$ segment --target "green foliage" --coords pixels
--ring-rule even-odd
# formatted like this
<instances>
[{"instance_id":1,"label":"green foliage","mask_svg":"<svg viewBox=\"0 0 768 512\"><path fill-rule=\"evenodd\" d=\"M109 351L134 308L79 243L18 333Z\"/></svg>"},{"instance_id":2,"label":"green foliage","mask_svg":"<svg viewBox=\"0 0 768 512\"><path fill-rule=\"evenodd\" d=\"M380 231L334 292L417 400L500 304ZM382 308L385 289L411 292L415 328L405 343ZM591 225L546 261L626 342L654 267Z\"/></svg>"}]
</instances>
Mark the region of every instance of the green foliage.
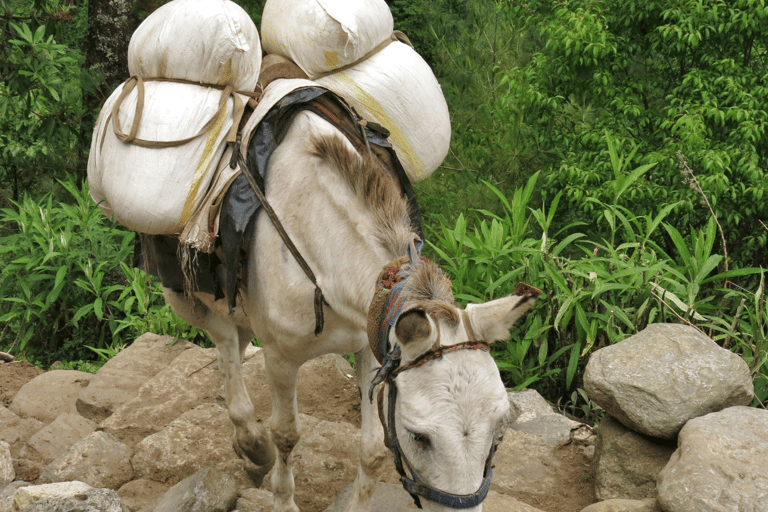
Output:
<instances>
[{"instance_id":1,"label":"green foliage","mask_svg":"<svg viewBox=\"0 0 768 512\"><path fill-rule=\"evenodd\" d=\"M0 9L5 15L0 21L0 127L0 190L10 190L12 198L18 201L25 191L32 192L50 189L54 178L63 178L67 173L84 167L84 152L91 129L82 130L82 123L90 114L89 106L84 104L83 93L95 89L96 80L83 69L84 58L81 54L56 41L58 37L73 38L63 28L65 22L72 19L71 13L74 9L57 0L18 3L2 2Z\"/></svg>"},{"instance_id":2,"label":"green foliage","mask_svg":"<svg viewBox=\"0 0 768 512\"><path fill-rule=\"evenodd\" d=\"M454 205L461 204L471 207L481 207L494 199L481 182L488 181L503 189L524 183L526 174L532 172L537 153L534 139L524 125L522 112L506 96L507 87L502 82L504 71L521 64L522 48L515 21L503 7L504 2L464 0L396 0L390 3L395 20L395 28L402 30L409 36L415 48L431 66L441 85L451 115L452 137L449 154L443 166L430 179L416 185L427 215L455 220L456 213Z\"/></svg>"},{"instance_id":3,"label":"green foliage","mask_svg":"<svg viewBox=\"0 0 768 512\"><path fill-rule=\"evenodd\" d=\"M486 184L498 196L505 212L502 217L485 210L476 210L470 223L461 215L453 228L443 225L431 237L431 247L452 279L457 300L479 302L512 293L517 282L527 282L544 292L526 319L513 328L511 340L501 344L494 355L509 387L518 389L534 386L555 403L576 391L586 358L594 349L616 343L656 322L679 322L694 325L719 343L742 356L753 371L758 399L763 402L768 398L768 350L764 285L751 292L733 285L732 280L752 275L763 276L761 269L744 269L718 273L717 268L723 257L715 252L718 235L714 220L695 232L690 245L667 220L677 204L666 205L656 215L637 215L614 203L600 204L603 221L609 225L610 239L594 240L578 229L585 226L578 222L552 233L563 192L559 192L550 203L534 209L529 205L533 190L537 187L539 175L532 176L525 187L517 187L509 200L494 186ZM618 172L612 188L616 199L648 169L641 167L624 173ZM662 229L674 240L675 253L670 255L652 239ZM539 238L529 236L534 229L541 234ZM622 158L613 162L620 171ZM744 304L753 304L749 312Z\"/></svg>"},{"instance_id":4,"label":"green foliage","mask_svg":"<svg viewBox=\"0 0 768 512\"><path fill-rule=\"evenodd\" d=\"M0 224L3 230L0 245L0 287L3 291L0 307L0 346L38 361L45 366L55 360L86 360L95 354L109 356L147 331L180 336L190 340L204 340L204 335L175 316L164 302L160 285L139 269L131 268L125 263L132 253L134 234L107 220L90 198L87 187L70 178L59 183L69 196L58 202L51 193L40 201L34 201L27 196L13 207L0 210Z\"/></svg>"},{"instance_id":5,"label":"green foliage","mask_svg":"<svg viewBox=\"0 0 768 512\"><path fill-rule=\"evenodd\" d=\"M710 210L701 207L701 194L681 172L684 165L696 171L703 193L708 197L725 234L732 266L768 265L768 231L758 221L768 218L768 203L764 199L768 150L768 84L768 35L763 28L768 18L768 8L763 0L685 0L680 2L596 0L538 1L508 4L507 8L527 30L530 58L526 65L505 70L508 102L524 110L524 121L549 150L549 161L553 170L542 185L566 192L563 200L574 217L596 222L604 210L590 198L609 204L612 191L604 185L611 177L611 159L603 141L607 132L623 152L632 154L633 165L656 163L656 167L634 183L618 203L641 215L655 212L658 204L680 203L676 224L686 239L707 224ZM667 238L666 251L675 250Z\"/></svg>"}]
</instances>

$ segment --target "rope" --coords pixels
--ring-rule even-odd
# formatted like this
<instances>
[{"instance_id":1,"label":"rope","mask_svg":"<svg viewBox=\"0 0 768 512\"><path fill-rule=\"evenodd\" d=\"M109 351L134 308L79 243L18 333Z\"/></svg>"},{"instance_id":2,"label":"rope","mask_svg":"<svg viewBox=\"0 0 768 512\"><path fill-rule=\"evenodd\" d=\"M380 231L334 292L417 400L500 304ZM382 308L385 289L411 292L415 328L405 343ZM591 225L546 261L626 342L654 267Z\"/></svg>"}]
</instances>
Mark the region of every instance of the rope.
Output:
<instances>
[{"instance_id":1,"label":"rope","mask_svg":"<svg viewBox=\"0 0 768 512\"><path fill-rule=\"evenodd\" d=\"M405 34L399 30L395 30L390 37L378 45L355 62L333 69L312 77L312 80L316 80L333 74L342 72L355 66L374 56L393 42L402 42L413 48L413 45Z\"/></svg>"},{"instance_id":2,"label":"rope","mask_svg":"<svg viewBox=\"0 0 768 512\"><path fill-rule=\"evenodd\" d=\"M233 100L233 124L227 136L227 143L236 143L239 125L245 109L244 103L238 95L244 95L254 99L258 96L255 92L235 90L232 85L223 85L202 84L185 80L176 79L154 78L144 80L141 76L134 75L123 84L123 88L110 114L113 130L117 138L125 143L148 148L164 148L181 146L205 134L213 127L221 113L222 109L226 109L228 100L231 96ZM137 134L143 114L145 92L144 81L151 81L183 83L219 89L223 91L216 111L212 116L195 135L180 140L164 141L155 141L138 138ZM119 121L119 111L123 102L134 89L137 89L138 97L134 114L133 121L127 134L123 131Z\"/></svg>"}]
</instances>

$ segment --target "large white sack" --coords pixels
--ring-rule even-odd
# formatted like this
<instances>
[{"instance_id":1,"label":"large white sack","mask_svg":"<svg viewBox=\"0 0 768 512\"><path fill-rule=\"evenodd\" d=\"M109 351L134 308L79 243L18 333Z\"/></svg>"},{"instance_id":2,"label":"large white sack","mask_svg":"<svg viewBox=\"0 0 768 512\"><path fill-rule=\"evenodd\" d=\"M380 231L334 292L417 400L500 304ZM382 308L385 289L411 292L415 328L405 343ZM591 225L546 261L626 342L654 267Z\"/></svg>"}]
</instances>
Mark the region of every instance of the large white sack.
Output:
<instances>
[{"instance_id":1,"label":"large white sack","mask_svg":"<svg viewBox=\"0 0 768 512\"><path fill-rule=\"evenodd\" d=\"M146 82L145 87L145 103L137 138L155 141L180 140L194 135L215 115L217 121L208 132L183 145L164 148L147 148L121 142L115 135L110 115L122 89L118 88L109 98L103 108L95 126L88 163L88 176L91 196L108 217L114 215L117 221L129 228L146 234L177 234L181 232L195 209L205 196L217 165L226 148L226 138L232 123L232 97L227 100L226 107L216 114L223 91L218 89L172 82ZM123 132L128 132L132 123L137 99L135 88L124 100L119 112L119 121Z\"/></svg>"},{"instance_id":2,"label":"large white sack","mask_svg":"<svg viewBox=\"0 0 768 512\"><path fill-rule=\"evenodd\" d=\"M385 0L267 0L263 12L261 26L262 45L268 54L277 54L292 60L311 78L356 62L392 35L393 27L393 17Z\"/></svg>"},{"instance_id":3,"label":"large white sack","mask_svg":"<svg viewBox=\"0 0 768 512\"><path fill-rule=\"evenodd\" d=\"M377 122L390 131L390 140L411 182L418 182L428 177L443 161L449 150L451 131L449 112L440 86L427 63L408 45L398 42L394 42L368 59L350 68L315 80L319 84L331 90L346 99L363 118Z\"/></svg>"},{"instance_id":4,"label":"large white sack","mask_svg":"<svg viewBox=\"0 0 768 512\"><path fill-rule=\"evenodd\" d=\"M128 50L128 65L131 76L138 75L145 79L152 78L180 79L204 84L227 85L232 84L236 90L254 91L258 78L261 63L262 51L257 28L246 12L238 5L228 0L173 0L159 8L141 23L131 38Z\"/></svg>"}]
</instances>

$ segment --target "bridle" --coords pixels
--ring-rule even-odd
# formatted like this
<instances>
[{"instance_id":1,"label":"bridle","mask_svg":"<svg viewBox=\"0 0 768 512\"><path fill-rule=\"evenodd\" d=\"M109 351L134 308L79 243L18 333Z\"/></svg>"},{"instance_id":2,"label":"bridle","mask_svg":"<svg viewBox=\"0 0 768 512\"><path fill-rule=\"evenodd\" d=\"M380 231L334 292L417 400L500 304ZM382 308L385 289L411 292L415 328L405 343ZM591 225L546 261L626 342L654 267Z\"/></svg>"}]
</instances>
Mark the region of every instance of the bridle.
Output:
<instances>
[{"instance_id":1,"label":"bridle","mask_svg":"<svg viewBox=\"0 0 768 512\"><path fill-rule=\"evenodd\" d=\"M495 436L485 463L483 481L478 490L471 494L462 495L449 493L432 487L425 483L403 452L398 439L395 423L395 407L398 391L395 378L402 372L420 367L434 360L440 360L445 354L460 350L482 350L489 352L489 344L476 338L467 314L463 314L469 340L452 345L434 347L406 365L401 365L401 351L399 346L389 347L389 332L403 312L403 306L407 298L407 279L414 267L421 263L420 253L423 242L417 237L409 248L409 256L393 262L384 268L377 282L377 288L368 318L369 343L377 359L381 365L371 383L369 399L373 399L373 388L385 382L388 386L386 422L382 413L383 388L379 396L379 415L387 436L388 446L393 453L396 467L403 487L412 497L417 507L422 508L420 497L454 509L465 509L477 507L485 498L489 490L493 469L492 462L498 443ZM385 296L381 309L376 300ZM406 467L410 473L410 478L406 472Z\"/></svg>"}]
</instances>

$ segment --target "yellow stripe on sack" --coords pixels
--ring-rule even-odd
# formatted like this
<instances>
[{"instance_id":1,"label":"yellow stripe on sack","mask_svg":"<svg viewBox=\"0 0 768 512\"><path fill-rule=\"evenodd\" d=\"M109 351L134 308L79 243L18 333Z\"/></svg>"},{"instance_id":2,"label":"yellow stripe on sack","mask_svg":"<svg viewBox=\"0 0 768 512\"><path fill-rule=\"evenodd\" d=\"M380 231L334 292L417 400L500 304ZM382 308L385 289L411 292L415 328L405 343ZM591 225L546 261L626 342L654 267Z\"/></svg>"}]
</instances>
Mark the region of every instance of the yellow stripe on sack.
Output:
<instances>
[{"instance_id":1,"label":"yellow stripe on sack","mask_svg":"<svg viewBox=\"0 0 768 512\"><path fill-rule=\"evenodd\" d=\"M192 214L199 189L203 178L211 163L218 138L223 126L228 109L225 107L220 109L217 119L207 136L203 152L194 172L190 185L190 189L181 213L180 219L180 223L185 226Z\"/></svg>"},{"instance_id":2,"label":"yellow stripe on sack","mask_svg":"<svg viewBox=\"0 0 768 512\"><path fill-rule=\"evenodd\" d=\"M330 50L325 50L324 52L326 60L326 69L332 70L339 67L338 56L337 52Z\"/></svg>"},{"instance_id":3,"label":"yellow stripe on sack","mask_svg":"<svg viewBox=\"0 0 768 512\"><path fill-rule=\"evenodd\" d=\"M403 164L405 168L413 171L413 175L419 176L425 173L425 167L423 163L409 143L408 139L375 98L365 91L351 78L345 73L340 73L332 77L347 85L346 86L355 100L361 103L375 119L371 120L379 123L390 131L390 140L399 148L397 154L398 158L407 160L408 165Z\"/></svg>"},{"instance_id":4,"label":"yellow stripe on sack","mask_svg":"<svg viewBox=\"0 0 768 512\"><path fill-rule=\"evenodd\" d=\"M234 74L232 68L232 58L230 58L225 64L224 70L223 68L222 72L222 76L217 85L228 85L233 83Z\"/></svg>"}]
</instances>

